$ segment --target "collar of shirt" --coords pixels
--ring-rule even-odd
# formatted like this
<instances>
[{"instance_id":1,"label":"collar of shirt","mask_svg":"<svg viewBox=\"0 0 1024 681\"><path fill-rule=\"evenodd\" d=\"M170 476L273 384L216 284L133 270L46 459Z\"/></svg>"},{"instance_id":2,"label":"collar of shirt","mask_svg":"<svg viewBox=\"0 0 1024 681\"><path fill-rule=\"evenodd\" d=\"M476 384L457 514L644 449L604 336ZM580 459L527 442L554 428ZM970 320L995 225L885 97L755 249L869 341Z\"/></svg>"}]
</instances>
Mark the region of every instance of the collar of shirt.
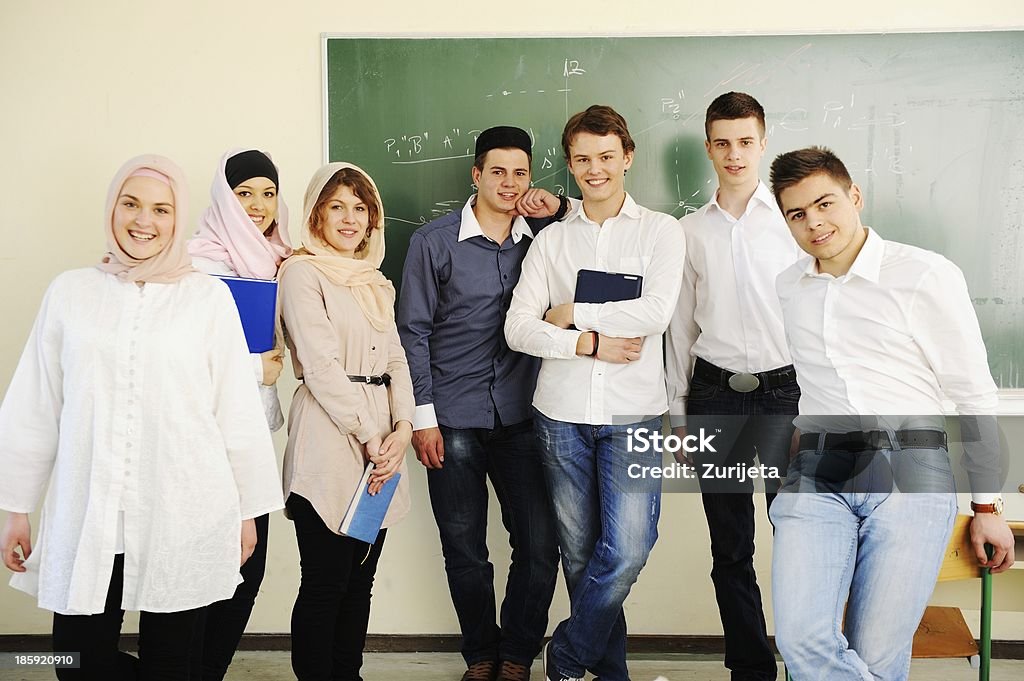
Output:
<instances>
[{"instance_id":1,"label":"collar of shirt","mask_svg":"<svg viewBox=\"0 0 1024 681\"><path fill-rule=\"evenodd\" d=\"M579 219L590 224L597 225L597 223L590 219L587 215L584 209L584 202L578 202L572 201L570 209L562 221L567 223L577 219ZM640 219L641 215L640 207L636 203L627 191L622 207L617 215L624 215L633 219Z\"/></svg>"},{"instance_id":2,"label":"collar of shirt","mask_svg":"<svg viewBox=\"0 0 1024 681\"><path fill-rule=\"evenodd\" d=\"M854 275L874 283L878 283L882 262L885 252L885 241L871 228L865 226L867 237L861 249L846 275L838 278L846 280ZM818 272L817 259L809 256L803 270L803 276L831 278L828 274Z\"/></svg>"},{"instance_id":3,"label":"collar of shirt","mask_svg":"<svg viewBox=\"0 0 1024 681\"><path fill-rule=\"evenodd\" d=\"M492 241L483 231L472 209L476 201L476 195L472 195L466 203L462 211L458 242L474 237L479 236ZM512 224L511 235L514 243L518 244L523 236L529 236L532 240L533 234L525 220L522 216L517 216Z\"/></svg>"},{"instance_id":4,"label":"collar of shirt","mask_svg":"<svg viewBox=\"0 0 1024 681\"><path fill-rule=\"evenodd\" d=\"M747 204L743 214L740 219L744 218L749 215L758 203L762 204L770 210L777 210L777 205L773 196L766 184L759 180L758 185ZM736 222L739 220L720 206L718 202L718 191L716 191L710 202L705 207L705 211L709 211L714 210L718 212L731 222Z\"/></svg>"}]
</instances>

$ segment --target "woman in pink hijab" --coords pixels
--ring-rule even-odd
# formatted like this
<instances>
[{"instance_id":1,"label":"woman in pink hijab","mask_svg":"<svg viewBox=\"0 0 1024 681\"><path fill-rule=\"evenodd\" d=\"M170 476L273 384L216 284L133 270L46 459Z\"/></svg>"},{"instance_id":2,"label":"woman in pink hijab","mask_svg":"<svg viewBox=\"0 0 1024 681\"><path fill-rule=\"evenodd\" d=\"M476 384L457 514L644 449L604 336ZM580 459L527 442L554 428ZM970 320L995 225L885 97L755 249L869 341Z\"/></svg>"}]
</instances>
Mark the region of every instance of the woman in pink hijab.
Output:
<instances>
[{"instance_id":1,"label":"woman in pink hijab","mask_svg":"<svg viewBox=\"0 0 1024 681\"><path fill-rule=\"evenodd\" d=\"M198 231L188 245L194 267L205 273L269 280L275 279L281 262L292 253L288 232L288 214L286 205L279 195L278 170L267 154L257 150L232 150L222 157L211 186L211 205L200 215ZM255 551L240 572L244 580L231 599L211 605L201 617L194 639L191 664L193 681L222 681L248 621L265 572L269 517L264 515L255 519L258 539ZM283 346L258 354L251 355L269 429L276 432L284 423L276 383L282 369Z\"/></svg>"},{"instance_id":2,"label":"woman in pink hijab","mask_svg":"<svg viewBox=\"0 0 1024 681\"><path fill-rule=\"evenodd\" d=\"M256 543L255 518L283 506L273 446L247 358L244 335L228 288L192 268L187 250L187 188L179 167L161 156L141 156L127 161L111 182L105 215L107 254L97 266L63 272L51 284L0 409L0 508L7 512L0 539L3 563L14 572L11 585L36 597L41 608L53 611L53 650L80 653L80 669L57 668L57 679L188 679L189 640L202 607L232 596L240 579L239 570ZM140 611L139 660L118 654L118 642L124 610ZM33 546L29 517L44 502L41 528Z\"/></svg>"}]
</instances>

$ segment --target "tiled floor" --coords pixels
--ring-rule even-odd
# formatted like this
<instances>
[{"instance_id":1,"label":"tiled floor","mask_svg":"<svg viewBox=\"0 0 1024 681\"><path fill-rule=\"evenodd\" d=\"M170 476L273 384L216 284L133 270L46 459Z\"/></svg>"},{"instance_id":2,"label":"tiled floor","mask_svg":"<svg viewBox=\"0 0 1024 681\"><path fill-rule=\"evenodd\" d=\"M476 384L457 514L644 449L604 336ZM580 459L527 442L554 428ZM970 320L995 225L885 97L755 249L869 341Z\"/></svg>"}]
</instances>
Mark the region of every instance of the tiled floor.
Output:
<instances>
[{"instance_id":1,"label":"tiled floor","mask_svg":"<svg viewBox=\"0 0 1024 681\"><path fill-rule=\"evenodd\" d=\"M366 681L458 681L464 669L460 655L433 653L378 653L367 654L362 675ZM703 656L674 655L655 658L648 656L631 657L630 669L634 681L651 681L660 675L671 681L727 681L730 677L719 661ZM288 652L239 652L227 677L227 681L287 681L292 679ZM943 661L917 660L912 667L910 681L974 681L978 678L977 671L971 669L965 660L949 660ZM990 681L1020 681L1024 676L1024 661L995 660ZM52 670L21 671L0 668L0 678L4 681L52 681L56 678ZM544 681L538 661L533 668L532 681Z\"/></svg>"}]
</instances>

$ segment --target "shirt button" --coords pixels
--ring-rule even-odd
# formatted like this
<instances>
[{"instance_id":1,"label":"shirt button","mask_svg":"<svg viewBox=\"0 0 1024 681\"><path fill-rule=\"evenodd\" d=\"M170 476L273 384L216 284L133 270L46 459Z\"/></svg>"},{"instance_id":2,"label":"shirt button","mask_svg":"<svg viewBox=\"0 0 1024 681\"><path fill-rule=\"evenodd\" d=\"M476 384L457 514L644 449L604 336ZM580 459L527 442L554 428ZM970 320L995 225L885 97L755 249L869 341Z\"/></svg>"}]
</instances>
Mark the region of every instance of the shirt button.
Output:
<instances>
[{"instance_id":1,"label":"shirt button","mask_svg":"<svg viewBox=\"0 0 1024 681\"><path fill-rule=\"evenodd\" d=\"M371 350L375 350L375 346L371 346L370 350L371 348Z\"/></svg>"},{"instance_id":2,"label":"shirt button","mask_svg":"<svg viewBox=\"0 0 1024 681\"><path fill-rule=\"evenodd\" d=\"M508 275L506 273L504 276L503 274L503 279L507 280L508 279Z\"/></svg>"}]
</instances>

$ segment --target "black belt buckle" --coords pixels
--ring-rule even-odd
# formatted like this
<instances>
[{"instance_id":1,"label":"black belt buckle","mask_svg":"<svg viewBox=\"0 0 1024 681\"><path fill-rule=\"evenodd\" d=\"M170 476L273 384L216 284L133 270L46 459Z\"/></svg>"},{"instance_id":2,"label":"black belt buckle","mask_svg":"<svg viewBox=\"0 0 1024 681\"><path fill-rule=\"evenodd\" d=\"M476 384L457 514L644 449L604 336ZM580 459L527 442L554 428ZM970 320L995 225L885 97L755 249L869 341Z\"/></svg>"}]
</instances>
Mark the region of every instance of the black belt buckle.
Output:
<instances>
[{"instance_id":1,"label":"black belt buckle","mask_svg":"<svg viewBox=\"0 0 1024 681\"><path fill-rule=\"evenodd\" d=\"M389 386L391 382L391 377L387 372L379 376L365 376L349 375L349 380L353 382L362 383L369 385Z\"/></svg>"}]
</instances>

